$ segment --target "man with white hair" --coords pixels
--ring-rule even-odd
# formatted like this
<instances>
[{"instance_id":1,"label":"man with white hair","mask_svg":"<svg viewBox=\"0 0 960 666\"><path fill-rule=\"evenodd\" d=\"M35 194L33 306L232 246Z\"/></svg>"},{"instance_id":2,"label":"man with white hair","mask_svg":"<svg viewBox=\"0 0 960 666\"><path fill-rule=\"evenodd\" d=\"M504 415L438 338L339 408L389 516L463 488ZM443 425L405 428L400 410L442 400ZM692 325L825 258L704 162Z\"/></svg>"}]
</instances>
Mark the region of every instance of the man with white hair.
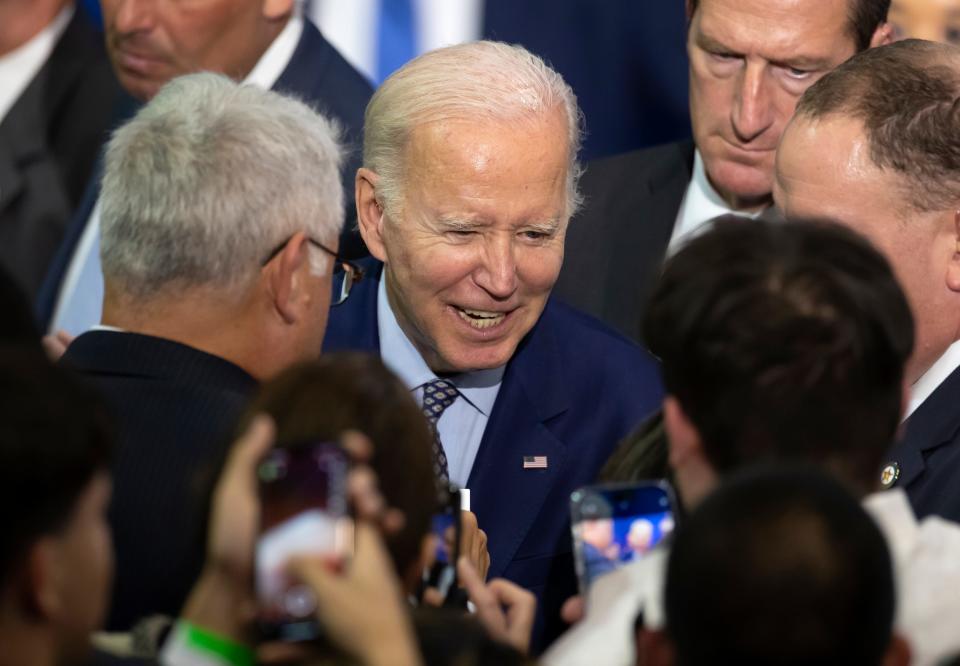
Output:
<instances>
[{"instance_id":1,"label":"man with white hair","mask_svg":"<svg viewBox=\"0 0 960 666\"><path fill-rule=\"evenodd\" d=\"M118 419L120 445L113 470L114 490L110 515L116 544L117 576L108 629L123 629L147 613L176 614L202 564L205 503L239 413L256 384L296 362L318 356L331 300L331 272L346 270L335 256L344 214L339 172L341 153L334 125L302 103L252 86L238 86L220 75L198 74L175 79L112 138L106 153L102 195L102 251L105 291L103 324L75 338L61 361L77 369L103 392Z\"/></svg>"},{"instance_id":2,"label":"man with white hair","mask_svg":"<svg viewBox=\"0 0 960 666\"><path fill-rule=\"evenodd\" d=\"M436 431L435 464L439 476L471 491L473 511L489 539L490 577L506 577L539 594L542 620L553 623L563 600L575 590L568 508L570 491L591 481L616 442L655 407L662 393L652 357L595 320L549 299L562 263L566 225L578 205L580 115L572 90L554 70L524 48L491 42L478 42L430 52L408 63L383 83L366 110L363 165L356 178L356 202L361 233L373 256L355 297L332 313L324 350L358 348L378 352L421 402ZM539 643L559 628L540 625Z\"/></svg>"}]
</instances>

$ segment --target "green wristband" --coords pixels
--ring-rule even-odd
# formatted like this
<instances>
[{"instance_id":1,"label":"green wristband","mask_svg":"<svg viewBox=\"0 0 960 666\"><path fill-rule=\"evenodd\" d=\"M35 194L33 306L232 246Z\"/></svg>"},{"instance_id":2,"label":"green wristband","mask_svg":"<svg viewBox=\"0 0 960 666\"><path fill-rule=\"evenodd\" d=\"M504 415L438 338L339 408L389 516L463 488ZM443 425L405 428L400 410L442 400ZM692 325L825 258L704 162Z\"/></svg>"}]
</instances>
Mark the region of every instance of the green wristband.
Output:
<instances>
[{"instance_id":1,"label":"green wristband","mask_svg":"<svg viewBox=\"0 0 960 666\"><path fill-rule=\"evenodd\" d=\"M215 654L233 666L255 666L255 654L250 648L232 641L221 636L207 631L188 622L182 621L178 624L184 631L184 638L187 645L201 651Z\"/></svg>"}]
</instances>

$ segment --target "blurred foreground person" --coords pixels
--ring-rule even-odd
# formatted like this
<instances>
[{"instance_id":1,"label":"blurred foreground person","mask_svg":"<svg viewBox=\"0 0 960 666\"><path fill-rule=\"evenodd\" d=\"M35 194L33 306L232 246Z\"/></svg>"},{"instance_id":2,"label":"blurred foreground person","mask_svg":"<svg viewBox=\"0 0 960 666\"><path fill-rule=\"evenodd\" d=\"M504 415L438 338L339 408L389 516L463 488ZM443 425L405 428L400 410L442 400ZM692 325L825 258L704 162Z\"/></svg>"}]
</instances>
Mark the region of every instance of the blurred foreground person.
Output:
<instances>
[{"instance_id":1,"label":"blurred foreground person","mask_svg":"<svg viewBox=\"0 0 960 666\"><path fill-rule=\"evenodd\" d=\"M571 90L557 73L523 48L492 42L480 42L432 51L406 64L383 83L367 108L362 169L357 173L356 198L361 233L373 256L355 297L332 312L324 350L357 349L378 353L417 398L435 429L434 463L438 477L470 490L473 510L489 539L490 575L513 581L539 595L547 637L558 632L558 607L575 589L568 506L570 491L592 479L615 442L658 405L661 393L653 358L599 323L549 298L562 263L567 222L578 205L579 112Z\"/></svg>"},{"instance_id":2,"label":"blurred foreground person","mask_svg":"<svg viewBox=\"0 0 960 666\"><path fill-rule=\"evenodd\" d=\"M102 251L106 290L103 325L76 338L61 361L79 371L105 395L117 419L119 439L111 517L117 551L117 580L108 629L124 629L147 613L176 614L201 565L206 499L223 461L226 443L258 381L274 376L290 364L318 356L327 318L338 235L343 222L342 191L339 182L340 151L332 124L300 102L251 86L240 86L219 75L201 74L179 78L163 89L133 120L116 132L108 147L102 191Z\"/></svg>"},{"instance_id":3,"label":"blurred foreground person","mask_svg":"<svg viewBox=\"0 0 960 666\"><path fill-rule=\"evenodd\" d=\"M110 426L101 401L63 370L51 366L37 348L9 346L0 351L0 504L3 514L0 542L0 662L2 666L80 664L90 656L89 635L103 622L109 599L113 560L107 514L111 488L109 470L113 453Z\"/></svg>"},{"instance_id":4,"label":"blurred foreground person","mask_svg":"<svg viewBox=\"0 0 960 666\"><path fill-rule=\"evenodd\" d=\"M651 645L645 663L651 666L703 666L721 663L744 665L817 665L906 666L909 654L893 635L894 587L890 555L883 536L869 515L841 485L822 474L794 468L762 468L732 477L700 504L677 532L670 553L665 586L666 634L645 639Z\"/></svg>"},{"instance_id":5,"label":"blurred foreground person","mask_svg":"<svg viewBox=\"0 0 960 666\"><path fill-rule=\"evenodd\" d=\"M848 487L880 524L895 562L899 600L897 626L924 664L932 664L959 645L954 622L960 611L954 590L960 583L955 563L960 551L960 526L940 520L917 521L902 490L876 493L883 455L896 434L904 402L904 368L913 348L912 319L907 301L884 257L863 239L840 225L814 222L776 223L759 220L749 224L728 219L683 246L668 262L647 312L645 331L653 351L661 358L667 396L663 407L669 462L678 496L685 508L693 509L729 474L759 462L812 466L828 473ZM545 661L550 664L579 664L590 654L611 664L633 664L634 624L639 612L647 629L663 627L662 589L666 552L662 548L598 581L589 592L587 618L557 643Z\"/></svg>"}]
</instances>

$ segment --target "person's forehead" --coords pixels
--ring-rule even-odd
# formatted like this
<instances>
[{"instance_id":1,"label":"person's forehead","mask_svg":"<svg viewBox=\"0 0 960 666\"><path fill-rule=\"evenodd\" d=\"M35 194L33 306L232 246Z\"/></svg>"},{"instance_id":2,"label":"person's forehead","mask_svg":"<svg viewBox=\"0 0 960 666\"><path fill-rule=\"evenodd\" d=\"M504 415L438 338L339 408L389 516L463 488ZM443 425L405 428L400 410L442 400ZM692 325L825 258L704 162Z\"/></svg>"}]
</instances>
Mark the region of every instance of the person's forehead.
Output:
<instances>
[{"instance_id":1,"label":"person's forehead","mask_svg":"<svg viewBox=\"0 0 960 666\"><path fill-rule=\"evenodd\" d=\"M803 57L813 59L826 57L837 49L854 46L849 23L849 3L853 0L701 0L693 21L694 37L698 42L716 42L724 47L743 54L759 56L772 61L794 60Z\"/></svg>"}]
</instances>

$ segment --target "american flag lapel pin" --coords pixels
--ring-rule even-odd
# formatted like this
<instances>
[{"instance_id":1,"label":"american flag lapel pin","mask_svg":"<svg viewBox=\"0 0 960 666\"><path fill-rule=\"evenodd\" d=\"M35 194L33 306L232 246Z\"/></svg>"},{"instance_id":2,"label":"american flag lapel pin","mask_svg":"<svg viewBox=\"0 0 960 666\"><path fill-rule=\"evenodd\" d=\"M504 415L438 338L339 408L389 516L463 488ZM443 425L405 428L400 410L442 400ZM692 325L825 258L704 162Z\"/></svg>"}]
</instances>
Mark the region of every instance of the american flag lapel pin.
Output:
<instances>
[{"instance_id":1,"label":"american flag lapel pin","mask_svg":"<svg viewBox=\"0 0 960 666\"><path fill-rule=\"evenodd\" d=\"M523 469L547 469L548 465L547 456L523 456Z\"/></svg>"}]
</instances>

